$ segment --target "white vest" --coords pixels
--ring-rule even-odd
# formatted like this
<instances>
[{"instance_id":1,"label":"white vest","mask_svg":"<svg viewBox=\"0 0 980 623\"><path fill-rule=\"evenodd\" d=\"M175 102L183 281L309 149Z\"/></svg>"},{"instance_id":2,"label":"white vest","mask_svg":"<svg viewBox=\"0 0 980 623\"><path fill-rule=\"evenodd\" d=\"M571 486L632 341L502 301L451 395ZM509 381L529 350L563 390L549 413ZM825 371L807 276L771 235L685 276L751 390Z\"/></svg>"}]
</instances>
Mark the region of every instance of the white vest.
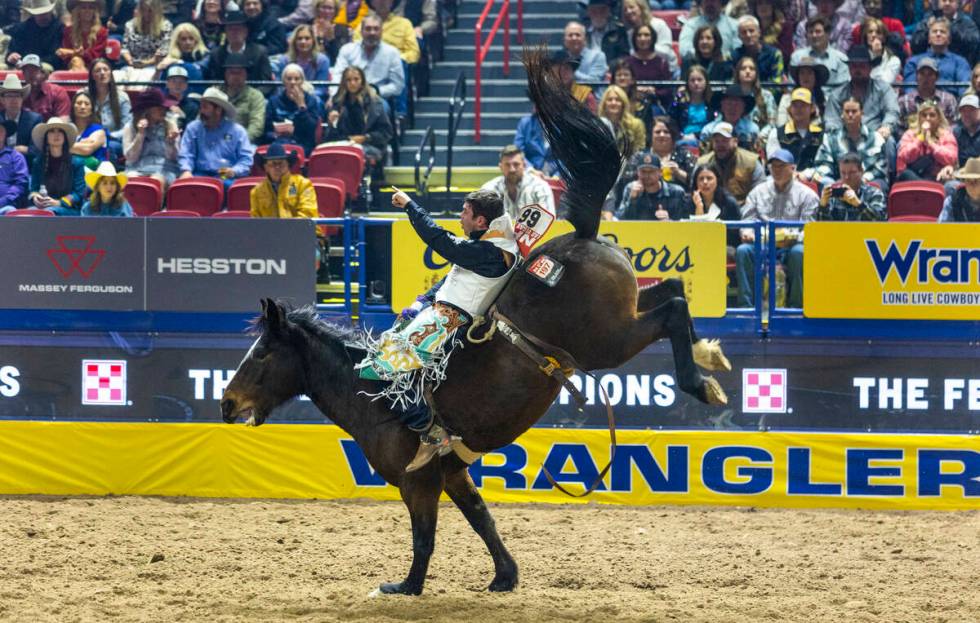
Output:
<instances>
[{"instance_id":1,"label":"white vest","mask_svg":"<svg viewBox=\"0 0 980 623\"><path fill-rule=\"evenodd\" d=\"M508 214L504 213L490 224L489 230L482 235L481 240L490 242L503 251L512 255L513 262L508 271L502 276L493 278L482 276L456 265L452 267L445 281L436 293L436 301L448 303L466 312L471 318L482 315L489 307L506 285L515 270L519 254L514 234L513 222Z\"/></svg>"}]
</instances>

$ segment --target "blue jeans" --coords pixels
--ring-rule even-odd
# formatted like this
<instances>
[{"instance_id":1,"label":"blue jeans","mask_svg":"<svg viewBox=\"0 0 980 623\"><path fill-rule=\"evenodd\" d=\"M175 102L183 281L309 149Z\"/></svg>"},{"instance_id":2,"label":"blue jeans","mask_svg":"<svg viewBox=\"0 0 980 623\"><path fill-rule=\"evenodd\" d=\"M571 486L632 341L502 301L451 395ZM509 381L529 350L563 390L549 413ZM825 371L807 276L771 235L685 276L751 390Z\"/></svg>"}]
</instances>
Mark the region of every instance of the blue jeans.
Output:
<instances>
[{"instance_id":1,"label":"blue jeans","mask_svg":"<svg viewBox=\"0 0 980 623\"><path fill-rule=\"evenodd\" d=\"M788 249L784 248L777 249L777 260L785 265L787 280L787 306L794 308L802 308L803 266L803 243L797 243ZM754 244L748 243L741 243L736 250L736 277L738 289L738 307L754 307L755 270L755 251ZM775 287L774 283L769 287Z\"/></svg>"}]
</instances>

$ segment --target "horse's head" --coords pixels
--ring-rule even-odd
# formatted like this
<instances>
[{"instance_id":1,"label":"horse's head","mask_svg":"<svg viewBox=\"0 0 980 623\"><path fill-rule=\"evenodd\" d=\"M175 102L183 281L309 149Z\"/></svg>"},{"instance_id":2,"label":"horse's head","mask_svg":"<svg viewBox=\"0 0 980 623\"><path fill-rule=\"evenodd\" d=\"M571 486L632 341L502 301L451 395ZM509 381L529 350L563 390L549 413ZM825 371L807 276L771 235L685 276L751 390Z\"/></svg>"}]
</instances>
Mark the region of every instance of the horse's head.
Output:
<instances>
[{"instance_id":1,"label":"horse's head","mask_svg":"<svg viewBox=\"0 0 980 623\"><path fill-rule=\"evenodd\" d=\"M240 417L247 418L246 424L250 426L262 425L272 410L288 400L304 392L303 381L305 377L304 362L300 345L305 338L300 329L288 319L284 308L271 299L262 300L262 317L255 323L260 332L259 336L243 359L223 394L220 404L223 420L227 423L233 423Z\"/></svg>"}]
</instances>

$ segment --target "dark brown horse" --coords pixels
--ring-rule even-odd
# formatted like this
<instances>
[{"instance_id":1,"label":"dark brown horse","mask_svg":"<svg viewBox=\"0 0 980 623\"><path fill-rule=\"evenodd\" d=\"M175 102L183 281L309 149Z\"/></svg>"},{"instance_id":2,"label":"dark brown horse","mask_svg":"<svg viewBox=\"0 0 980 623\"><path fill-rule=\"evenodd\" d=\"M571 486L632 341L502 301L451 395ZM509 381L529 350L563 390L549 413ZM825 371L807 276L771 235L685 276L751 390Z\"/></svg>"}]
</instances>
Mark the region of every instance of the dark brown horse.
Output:
<instances>
[{"instance_id":1,"label":"dark brown horse","mask_svg":"<svg viewBox=\"0 0 980 623\"><path fill-rule=\"evenodd\" d=\"M720 350L695 337L681 283L674 279L640 291L625 252L597 236L601 203L620 172L621 160L615 141L603 124L559 87L540 51L525 56L531 93L569 188L566 199L575 232L544 243L528 260L545 253L565 266L563 277L552 288L522 270L515 275L495 305L523 331L568 351L587 370L619 367L653 341L666 336L671 340L679 387L705 402L721 404L727 400L715 380L701 375L698 364L711 370L728 366ZM455 454L436 459L417 472L403 471L418 447L418 436L400 424L383 400L372 401L360 393L378 391L377 383L359 379L352 366L363 357L356 334L319 321L312 307L291 311L268 299L256 327L260 335L225 391L221 404L223 419L231 423L244 416L254 425L261 425L275 407L302 393L310 397L320 410L354 438L379 474L398 489L411 514L414 559L405 581L381 585L381 593L420 594L433 549L440 493L446 492L487 545L495 565L495 576L488 589L495 591L513 590L518 580L517 566L497 533L493 520L463 463ZM445 380L434 394L433 409L442 422L476 452L488 452L511 443L545 413L561 389L558 381L546 376L508 341L498 335L484 343L455 350Z\"/></svg>"}]
</instances>

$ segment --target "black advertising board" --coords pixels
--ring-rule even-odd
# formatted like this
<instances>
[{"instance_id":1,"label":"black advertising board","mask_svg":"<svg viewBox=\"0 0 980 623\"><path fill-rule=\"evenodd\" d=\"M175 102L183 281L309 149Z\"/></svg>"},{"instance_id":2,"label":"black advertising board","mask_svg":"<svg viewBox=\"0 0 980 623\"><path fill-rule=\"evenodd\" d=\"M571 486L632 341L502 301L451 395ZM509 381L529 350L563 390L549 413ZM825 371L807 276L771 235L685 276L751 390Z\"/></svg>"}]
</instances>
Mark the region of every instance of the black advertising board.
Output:
<instances>
[{"instance_id":1,"label":"black advertising board","mask_svg":"<svg viewBox=\"0 0 980 623\"><path fill-rule=\"evenodd\" d=\"M725 346L734 367L733 372L716 374L731 400L725 409L703 405L677 388L669 346L662 342L648 349L620 369L594 374L613 400L618 426L637 428L687 428L723 430L796 429L867 431L911 431L980 432L980 368L975 344L875 344L810 340L771 342L747 339L726 341ZM54 420L220 421L218 399L252 340L243 336L145 337L126 339L115 335L84 338L71 346L59 346L54 338L18 338L5 335L0 343L0 417ZM539 424L569 427L605 427L605 411L594 402L581 414L563 392ZM322 422L324 418L310 402L300 399L281 408L269 421ZM597 394L594 380L584 381L584 393L593 400ZM583 375L576 374L575 382L583 385Z\"/></svg>"},{"instance_id":2,"label":"black advertising board","mask_svg":"<svg viewBox=\"0 0 980 623\"><path fill-rule=\"evenodd\" d=\"M17 270L0 271L0 308L11 309L208 312L252 312L262 297L279 297L297 304L313 303L315 284L315 235L313 223L306 219L238 219L176 218L124 219L59 217L0 219L0 262Z\"/></svg>"}]
</instances>

